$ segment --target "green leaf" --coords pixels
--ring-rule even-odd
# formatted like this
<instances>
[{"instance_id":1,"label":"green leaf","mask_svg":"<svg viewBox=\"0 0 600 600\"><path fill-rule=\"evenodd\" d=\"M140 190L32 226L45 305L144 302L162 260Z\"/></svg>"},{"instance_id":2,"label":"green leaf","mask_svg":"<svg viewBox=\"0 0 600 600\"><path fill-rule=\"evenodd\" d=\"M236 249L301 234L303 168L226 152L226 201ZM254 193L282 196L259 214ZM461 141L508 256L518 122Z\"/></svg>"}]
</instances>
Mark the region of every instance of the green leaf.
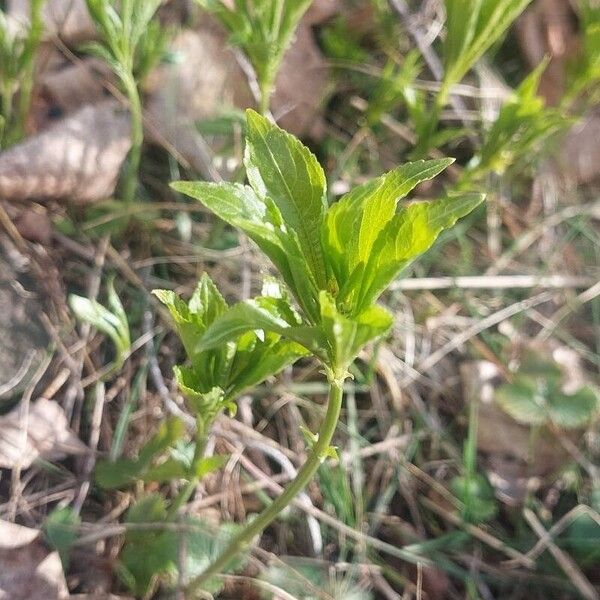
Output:
<instances>
[{"instance_id":1,"label":"green leaf","mask_svg":"<svg viewBox=\"0 0 600 600\"><path fill-rule=\"evenodd\" d=\"M81 517L71 507L55 508L48 516L44 524L44 530L45 536L50 545L58 551L61 559L64 570L68 571L70 560L71 548L78 535L78 528L81 523Z\"/></svg>"},{"instance_id":2,"label":"green leaf","mask_svg":"<svg viewBox=\"0 0 600 600\"><path fill-rule=\"evenodd\" d=\"M556 390L548 399L548 412L551 420L560 427L567 428L573 428L582 427L586 425L598 410L598 395L596 391L590 387L586 386L580 388L572 394L561 393Z\"/></svg>"},{"instance_id":3,"label":"green leaf","mask_svg":"<svg viewBox=\"0 0 600 600\"><path fill-rule=\"evenodd\" d=\"M138 454L138 460L143 464L149 464L152 459L172 446L185 435L185 425L182 420L176 417L170 417L160 425L159 429L152 437L140 450Z\"/></svg>"},{"instance_id":4,"label":"green leaf","mask_svg":"<svg viewBox=\"0 0 600 600\"><path fill-rule=\"evenodd\" d=\"M106 490L122 488L133 483L136 479L140 478L145 466L145 465L136 460L124 458L121 458L115 461L102 460L97 462L95 469L95 474L94 478L97 485Z\"/></svg>"},{"instance_id":5,"label":"green leaf","mask_svg":"<svg viewBox=\"0 0 600 600\"><path fill-rule=\"evenodd\" d=\"M225 455L215 455L213 456L201 458L196 464L194 468L196 477L202 479L206 475L217 471L227 463L230 457Z\"/></svg>"},{"instance_id":6,"label":"green leaf","mask_svg":"<svg viewBox=\"0 0 600 600\"><path fill-rule=\"evenodd\" d=\"M329 364L349 366L360 350L365 344L378 338L389 330L393 322L393 318L389 312L383 308L375 305L371 306L355 317L346 317L340 313L332 296L323 290L320 297L322 328L328 340L329 352Z\"/></svg>"},{"instance_id":7,"label":"green leaf","mask_svg":"<svg viewBox=\"0 0 600 600\"><path fill-rule=\"evenodd\" d=\"M228 391L228 397L235 397L247 390L263 382L269 377L278 373L284 368L308 353L305 347L297 343L283 339L278 339L277 342L257 344L250 350L244 351L239 345L232 364L231 380L234 384ZM279 338L279 336L266 333L265 338L266 343L271 338Z\"/></svg>"},{"instance_id":8,"label":"green leaf","mask_svg":"<svg viewBox=\"0 0 600 600\"><path fill-rule=\"evenodd\" d=\"M405 164L382 176L355 188L343 197L328 210L324 224L323 237L328 262L341 288L360 263L366 263L369 258L378 237L394 216L398 202L420 183L436 176L452 163L454 159L439 159L441 160L421 161Z\"/></svg>"},{"instance_id":9,"label":"green leaf","mask_svg":"<svg viewBox=\"0 0 600 600\"><path fill-rule=\"evenodd\" d=\"M293 136L286 132L252 110L247 110L247 131L245 164L249 181L260 198L270 197L280 210L287 228L295 231L298 236L302 251L318 286L323 289L326 283L325 265L321 243L321 229L326 207L326 180L322 169L314 155Z\"/></svg>"},{"instance_id":10,"label":"green leaf","mask_svg":"<svg viewBox=\"0 0 600 600\"><path fill-rule=\"evenodd\" d=\"M536 395L537 393L537 383L535 379L522 376L513 383L504 384L497 389L495 395L495 399L502 409L519 422L531 425L541 425L546 421L547 417L544 407L545 399Z\"/></svg>"},{"instance_id":11,"label":"green leaf","mask_svg":"<svg viewBox=\"0 0 600 600\"><path fill-rule=\"evenodd\" d=\"M463 517L467 522L474 523L479 523L487 521L495 517L498 511L498 507L494 495L493 489L485 477L477 473L470 476L462 476L454 477L451 482L451 488L456 497L463 503L465 507Z\"/></svg>"},{"instance_id":12,"label":"green leaf","mask_svg":"<svg viewBox=\"0 0 600 600\"><path fill-rule=\"evenodd\" d=\"M268 198L260 199L251 187L237 184L200 182L182 182L172 182L171 187L179 192L198 200L225 222L244 231L259 247L279 271L282 277L308 315L316 315L316 284L300 247L299 239L295 232L283 227L283 218L276 204Z\"/></svg>"},{"instance_id":13,"label":"green leaf","mask_svg":"<svg viewBox=\"0 0 600 600\"><path fill-rule=\"evenodd\" d=\"M258 330L275 332L299 344L317 355L323 356L323 337L318 328L309 326L291 325L281 317L266 309L256 299L239 303L233 306L207 329L200 342L200 347L205 350L217 347L226 342L235 339L246 332Z\"/></svg>"},{"instance_id":14,"label":"green leaf","mask_svg":"<svg viewBox=\"0 0 600 600\"><path fill-rule=\"evenodd\" d=\"M510 26L532 0L445 0L447 33L443 52L445 67L444 84L449 87L461 81L465 75L487 50L499 40Z\"/></svg>"},{"instance_id":15,"label":"green leaf","mask_svg":"<svg viewBox=\"0 0 600 600\"><path fill-rule=\"evenodd\" d=\"M126 541L120 557L122 568L120 574L132 591L137 596L144 597L149 593L158 577L166 575L173 577L176 572L178 546L176 534L171 531L148 527L148 529L128 529L126 536ZM127 511L125 523L143 526L164 523L167 519L167 508L164 500L159 494L153 494L141 499Z\"/></svg>"},{"instance_id":16,"label":"green leaf","mask_svg":"<svg viewBox=\"0 0 600 600\"><path fill-rule=\"evenodd\" d=\"M96 463L95 480L98 485L104 489L115 489L124 487L133 483L138 479L144 479L148 481L157 481L161 479L152 479L163 473L167 467L155 471L153 476L148 476L148 473L153 471L150 467L151 462L171 447L184 436L185 430L184 422L172 416L161 424L157 432L140 450L136 459L121 458L115 461L102 460ZM181 473L173 471L173 477L184 477Z\"/></svg>"},{"instance_id":17,"label":"green leaf","mask_svg":"<svg viewBox=\"0 0 600 600\"><path fill-rule=\"evenodd\" d=\"M227 309L227 304L208 275L204 273L201 278L192 297L187 304L176 294L169 290L154 290L153 294L167 307L175 324L178 333L190 358L194 360L198 352L197 343L206 328L210 324Z\"/></svg>"},{"instance_id":18,"label":"green leaf","mask_svg":"<svg viewBox=\"0 0 600 600\"><path fill-rule=\"evenodd\" d=\"M458 219L468 214L483 201L484 196L480 194L465 194L458 197L448 197L441 200L428 202L415 202L401 209L397 215L390 221L378 237L366 264L361 279L360 289L355 300L352 304L353 310L360 311L371 305L400 272L417 257L430 248L443 230L452 227ZM347 291L343 290L339 293L349 295ZM361 265L356 267L360 274Z\"/></svg>"},{"instance_id":19,"label":"green leaf","mask_svg":"<svg viewBox=\"0 0 600 600\"><path fill-rule=\"evenodd\" d=\"M101 332L110 337L114 344L116 352L115 363L116 368L120 368L124 362L131 348L130 334L127 316L114 289L112 281L108 282L108 299L112 312L96 301L73 294L69 296L69 304L76 317L80 320L88 323Z\"/></svg>"},{"instance_id":20,"label":"green leaf","mask_svg":"<svg viewBox=\"0 0 600 600\"><path fill-rule=\"evenodd\" d=\"M497 403L511 416L519 422L530 425L539 425L550 422L562 428L575 428L585 426L598 410L598 392L588 386L581 387L573 393L569 394L563 392L560 386L560 382L557 378L537 377L527 374L519 374L512 383L508 383L501 386L496 390L495 398Z\"/></svg>"}]
</instances>

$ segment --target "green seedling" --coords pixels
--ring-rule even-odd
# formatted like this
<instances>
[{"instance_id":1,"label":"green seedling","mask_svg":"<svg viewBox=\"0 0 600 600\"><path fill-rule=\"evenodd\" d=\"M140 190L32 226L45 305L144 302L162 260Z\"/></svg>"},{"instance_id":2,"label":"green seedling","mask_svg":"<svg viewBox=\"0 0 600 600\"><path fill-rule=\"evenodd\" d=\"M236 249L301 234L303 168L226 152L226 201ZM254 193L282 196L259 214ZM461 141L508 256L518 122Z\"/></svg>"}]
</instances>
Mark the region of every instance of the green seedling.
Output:
<instances>
[{"instance_id":1,"label":"green seedling","mask_svg":"<svg viewBox=\"0 0 600 600\"><path fill-rule=\"evenodd\" d=\"M177 510L189 497L191 487L207 475L221 468L228 461L228 456L204 456L198 452L198 440L202 448L203 436L188 444L184 440L186 435L184 423L175 417L164 422L150 440L141 447L135 458L120 458L116 460L102 460L96 465L95 480L99 487L106 490L128 488L140 481L155 485L177 480L186 480L191 483L169 504L160 494L145 495L132 505L126 516L125 522L135 528L127 531L121 555L119 572L123 580L133 593L145 597L153 588L158 579L163 579L166 584L173 581L178 570L181 544L189 545L186 552L190 565L185 565L185 573L188 577L200 573L210 562L223 544L223 539L229 537L236 527L224 526L215 533L207 530L207 525L195 519L185 518L183 535L172 528L180 519ZM64 532L56 525L53 530L55 538ZM218 581L210 584L211 591L218 591Z\"/></svg>"},{"instance_id":2,"label":"green seedling","mask_svg":"<svg viewBox=\"0 0 600 600\"><path fill-rule=\"evenodd\" d=\"M524 163L532 157L539 157L543 146L548 144L551 138L561 131L565 130L573 123L559 110L546 107L542 98L537 95L540 79L547 64L543 62L528 76L503 104L497 118L483 137L482 144L464 172L462 184L468 184L488 176L491 172L501 176L516 163L522 168Z\"/></svg>"},{"instance_id":3,"label":"green seedling","mask_svg":"<svg viewBox=\"0 0 600 600\"><path fill-rule=\"evenodd\" d=\"M31 103L36 55L43 33L42 8L45 0L30 0L30 22L27 29L24 33L16 30L16 24L9 21L5 13L0 8L0 150L19 141L25 134L25 125Z\"/></svg>"},{"instance_id":4,"label":"green seedling","mask_svg":"<svg viewBox=\"0 0 600 600\"><path fill-rule=\"evenodd\" d=\"M424 156L432 146L432 138L437 130L442 109L448 104L452 88L459 83L485 53L502 38L510 26L532 0L445 0L446 18L446 35L442 50L444 62L444 74L429 115L429 127L421 133L417 153Z\"/></svg>"},{"instance_id":5,"label":"green seedling","mask_svg":"<svg viewBox=\"0 0 600 600\"><path fill-rule=\"evenodd\" d=\"M118 371L123 365L131 350L131 344L129 326L127 316L111 280L108 284L108 308L94 300L72 294L69 298L69 304L76 317L81 321L88 323L98 330L111 338L115 347L115 358L111 372Z\"/></svg>"},{"instance_id":6,"label":"green seedling","mask_svg":"<svg viewBox=\"0 0 600 600\"><path fill-rule=\"evenodd\" d=\"M101 41L88 44L85 48L88 52L104 60L118 78L129 103L132 131L132 144L124 180L123 195L125 201L130 202L134 199L138 178L143 140L143 115L140 89L146 76L163 55L168 34L154 16L163 0L123 0L119 2L112 0L86 0L89 13L101 37Z\"/></svg>"},{"instance_id":7,"label":"green seedling","mask_svg":"<svg viewBox=\"0 0 600 600\"><path fill-rule=\"evenodd\" d=\"M126 533L124 546L120 555L119 576L136 597L145 598L151 597L159 580L167 587L173 587L179 579L183 580L201 573L220 553L239 528L233 524L224 524L216 528L197 518L190 516L186 516L175 521L165 500L160 494L155 493L143 497L130 507L125 516ZM214 577L205 587L206 591L215 594L223 588L223 580ZM240 569L245 561L245 555L241 553L227 566L227 570Z\"/></svg>"},{"instance_id":8,"label":"green seedling","mask_svg":"<svg viewBox=\"0 0 600 600\"><path fill-rule=\"evenodd\" d=\"M197 409L204 410L204 399L217 386L220 406L234 397L220 384L215 384L215 373L224 371L217 366L251 335L252 343L294 344L285 352L288 360L309 352L320 361L329 383L328 407L320 428L315 435L307 461L283 493L241 531L212 565L187 587L190 595L229 563L234 556L279 515L312 478L324 458L331 455L331 443L342 405L343 387L351 363L365 345L388 333L394 317L376 302L378 298L402 271L434 243L439 234L482 203L483 195L471 193L429 201L399 203L421 182L433 178L453 162L450 158L406 164L349 192L331 207L327 203L325 174L314 155L300 141L250 109L247 114L245 164L249 185L200 182L174 182L173 189L197 199L227 223L244 231L271 261L281 280L279 294L265 295L227 307L220 301L207 322L205 309L195 309L201 302L195 300L187 306L172 295L160 297L170 308L190 359L204 361L205 352L215 353L207 368L177 372L180 385L192 403L198 397ZM244 387L256 378L244 378ZM265 358L275 351L264 348ZM284 362L274 358L279 369ZM218 293L210 286L212 297ZM230 385L237 391L240 385Z\"/></svg>"},{"instance_id":9,"label":"green seedling","mask_svg":"<svg viewBox=\"0 0 600 600\"><path fill-rule=\"evenodd\" d=\"M578 0L575 4L579 14L579 28L581 40L580 54L575 63L571 65L570 79L561 104L568 107L575 102L581 103L582 97L586 96L584 104L588 106L594 106L598 99L598 84L600 80L600 7L595 0Z\"/></svg>"},{"instance_id":10,"label":"green seedling","mask_svg":"<svg viewBox=\"0 0 600 600\"><path fill-rule=\"evenodd\" d=\"M231 3L224 0L196 0L204 9L215 15L231 35L230 41L244 51L255 72L260 94L260 112L264 114L268 111L270 98L278 71L285 53L289 46L298 23L310 5L312 0L235 0Z\"/></svg>"}]
</instances>

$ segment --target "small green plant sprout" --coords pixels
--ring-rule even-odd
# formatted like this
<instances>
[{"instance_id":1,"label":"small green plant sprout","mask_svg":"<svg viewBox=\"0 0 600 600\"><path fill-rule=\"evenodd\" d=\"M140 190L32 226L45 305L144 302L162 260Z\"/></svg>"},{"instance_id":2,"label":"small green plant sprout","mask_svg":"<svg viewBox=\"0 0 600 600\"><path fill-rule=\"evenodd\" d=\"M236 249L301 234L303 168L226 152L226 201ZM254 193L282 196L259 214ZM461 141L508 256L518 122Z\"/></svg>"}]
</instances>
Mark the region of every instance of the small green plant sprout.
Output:
<instances>
[{"instance_id":1,"label":"small green plant sprout","mask_svg":"<svg viewBox=\"0 0 600 600\"><path fill-rule=\"evenodd\" d=\"M95 482L102 489L121 489L133 486L138 482L161 484L176 480L185 480L189 482L170 503L159 493L141 496L130 508L124 521L129 524L154 524L157 528L127 531L120 557L119 574L126 585L137 596L146 597L160 579L167 585L175 581L179 566L181 543L186 543L188 559L193 564L185 566L187 575L200 573L210 562L216 550L223 546L223 541L234 529L230 526L223 526L215 532L207 530L208 525L197 519L185 517L184 541L180 539L181 534L172 528L181 518L177 511L187 500L196 483L209 474L219 469L228 460L227 456L204 456L202 452L204 439L201 435L191 442L186 441L186 427L182 421L173 417L162 423L158 430L139 450L136 457L99 461L96 466Z\"/></svg>"},{"instance_id":2,"label":"small green plant sprout","mask_svg":"<svg viewBox=\"0 0 600 600\"><path fill-rule=\"evenodd\" d=\"M452 88L461 81L469 71L486 52L503 37L510 26L532 0L445 0L446 20L446 35L443 45L442 53L444 60L444 73L439 91L436 95L430 114L429 127L421 133L417 150L418 154L425 155L432 146L432 139L437 130L442 109L448 104Z\"/></svg>"},{"instance_id":3,"label":"small green plant sprout","mask_svg":"<svg viewBox=\"0 0 600 600\"><path fill-rule=\"evenodd\" d=\"M175 367L176 380L180 389L186 397L197 419L199 436L205 436L216 416L223 410L228 410L230 414L235 414L237 398L246 390L261 383L307 353L302 346L268 330L263 333L249 329L234 338L205 349L200 342L207 330L230 310L227 304L208 275L204 274L189 302L184 302L174 292L166 290L155 290L155 294L168 308L187 354L188 364ZM261 296L260 302L270 314L289 310L289 305L281 296L279 286L270 284L265 286L270 295ZM291 311L285 316L290 319L300 319Z\"/></svg>"},{"instance_id":4,"label":"small green plant sprout","mask_svg":"<svg viewBox=\"0 0 600 600\"><path fill-rule=\"evenodd\" d=\"M5 148L19 141L25 134L25 126L30 107L34 75L36 53L43 34L42 8L45 0L30 0L30 22L25 32L19 31L15 22L10 22L5 13L0 9L0 150Z\"/></svg>"},{"instance_id":5,"label":"small green plant sprout","mask_svg":"<svg viewBox=\"0 0 600 600\"><path fill-rule=\"evenodd\" d=\"M88 44L84 47L88 52L97 56L106 62L118 78L129 103L132 131L132 146L124 179L123 195L125 202L131 202L136 192L143 140L143 120L141 96L141 87L146 76L163 55L168 36L167 32L154 16L163 0L122 0L118 2L114 0L86 0L88 11L101 37L101 41Z\"/></svg>"},{"instance_id":6,"label":"small green plant sprout","mask_svg":"<svg viewBox=\"0 0 600 600\"><path fill-rule=\"evenodd\" d=\"M231 43L241 48L247 57L255 72L260 95L260 112L264 114L268 111L270 98L278 71L285 53L289 46L298 23L310 5L312 0L236 0L229 2L222 0L196 0L204 9L215 15L231 35L230 39Z\"/></svg>"},{"instance_id":7,"label":"small green plant sprout","mask_svg":"<svg viewBox=\"0 0 600 600\"><path fill-rule=\"evenodd\" d=\"M97 301L73 294L69 295L69 304L76 317L81 321L88 323L98 330L111 338L115 348L115 358L109 372L113 373L121 369L131 350L131 343L128 319L122 304L114 288L114 284L112 280L107 283L108 298L108 309Z\"/></svg>"},{"instance_id":8,"label":"small green plant sprout","mask_svg":"<svg viewBox=\"0 0 600 600\"><path fill-rule=\"evenodd\" d=\"M527 76L516 90L510 95L501 108L497 118L483 136L482 144L464 171L461 185L472 183L486 177L491 173L501 176L518 160L520 170L529 157L540 157L542 149L555 135L569 127L573 123L560 110L546 107L544 101L537 93L541 77L548 63L544 60L534 71Z\"/></svg>"},{"instance_id":9,"label":"small green plant sprout","mask_svg":"<svg viewBox=\"0 0 600 600\"><path fill-rule=\"evenodd\" d=\"M249 335L290 341L315 356L321 363L329 381L329 397L325 415L306 462L284 492L238 534L224 552L188 589L190 594L217 573L279 514L310 481L324 458L331 453L330 447L341 409L344 383L351 363L365 345L387 333L393 322L391 314L375 303L391 282L421 254L431 247L442 230L450 227L482 202L483 195L470 193L429 202L398 203L421 182L433 178L453 162L450 158L405 164L351 191L330 207L327 202L325 174L314 155L295 138L252 110L247 110L245 164L249 185L200 182L175 182L172 188L199 200L224 221L246 233L272 262L287 292L277 298L262 296L227 307L223 305L208 325L191 338L187 327L192 319L184 305L170 297L179 332L189 353L213 351L221 356L227 353L228 345ZM180 382L193 393L207 394L214 386L211 371L180 372Z\"/></svg>"},{"instance_id":10,"label":"small green plant sprout","mask_svg":"<svg viewBox=\"0 0 600 600\"><path fill-rule=\"evenodd\" d=\"M512 381L504 384L496 390L495 399L499 406L517 421L536 427L552 425L561 429L577 428L586 426L598 412L600 393L590 385L581 384L573 385L558 364L551 359L546 359L529 352L525 356Z\"/></svg>"},{"instance_id":11,"label":"small green plant sprout","mask_svg":"<svg viewBox=\"0 0 600 600\"><path fill-rule=\"evenodd\" d=\"M581 55L577 58L577 62L572 65L568 87L562 101L563 106L570 107L574 101L580 102L584 93L587 97L584 103L588 106L596 105L598 98L598 84L600 80L600 7L595 0L578 0L575 5L579 15L581 41Z\"/></svg>"}]
</instances>

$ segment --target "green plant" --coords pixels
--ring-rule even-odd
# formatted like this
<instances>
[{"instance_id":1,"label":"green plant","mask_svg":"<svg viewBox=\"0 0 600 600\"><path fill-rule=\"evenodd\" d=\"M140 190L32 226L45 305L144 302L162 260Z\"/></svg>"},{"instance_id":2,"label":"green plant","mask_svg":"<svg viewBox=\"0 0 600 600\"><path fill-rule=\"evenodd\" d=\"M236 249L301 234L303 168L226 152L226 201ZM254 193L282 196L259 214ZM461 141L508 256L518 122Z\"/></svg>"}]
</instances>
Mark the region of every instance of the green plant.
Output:
<instances>
[{"instance_id":1,"label":"green plant","mask_svg":"<svg viewBox=\"0 0 600 600\"><path fill-rule=\"evenodd\" d=\"M122 0L118 3L114 0L86 0L89 13L101 37L101 41L88 44L84 49L104 60L116 75L128 100L131 115L132 141L124 182L123 195L126 202L131 202L135 194L140 164L143 139L143 119L140 89L145 77L163 54L168 33L154 16L163 0Z\"/></svg>"},{"instance_id":2,"label":"green plant","mask_svg":"<svg viewBox=\"0 0 600 600\"><path fill-rule=\"evenodd\" d=\"M122 366L130 351L131 345L129 326L127 316L120 300L115 291L113 282L111 279L107 285L108 293L108 301L109 309L95 300L91 300L87 298L73 294L69 295L69 305L78 319L91 325L101 332L110 337L115 347L115 359L110 372L118 371Z\"/></svg>"},{"instance_id":3,"label":"green plant","mask_svg":"<svg viewBox=\"0 0 600 600\"><path fill-rule=\"evenodd\" d=\"M242 48L254 69L260 93L260 112L264 114L268 111L270 99L276 76L286 51L289 46L298 23L311 3L311 0L234 0L233 4L222 0L196 0L202 7L216 16L231 35L230 39L231 43Z\"/></svg>"},{"instance_id":4,"label":"green plant","mask_svg":"<svg viewBox=\"0 0 600 600\"><path fill-rule=\"evenodd\" d=\"M509 27L532 0L445 0L446 18L446 36L443 44L442 53L444 64L444 73L439 90L436 95L429 116L429 126L422 131L416 154L425 155L432 146L432 137L437 130L442 109L448 104L452 88L462 80L468 72L485 53L502 38Z\"/></svg>"},{"instance_id":5,"label":"green plant","mask_svg":"<svg viewBox=\"0 0 600 600\"><path fill-rule=\"evenodd\" d=\"M519 422L534 426L539 426L552 424L560 428L575 428L585 426L598 411L599 401L599 391L588 385L578 385L573 389L559 366L551 360L541 359L532 353L527 353L523 360L520 368L511 381L497 388L495 398L500 407Z\"/></svg>"},{"instance_id":6,"label":"green plant","mask_svg":"<svg viewBox=\"0 0 600 600\"><path fill-rule=\"evenodd\" d=\"M9 21L5 13L0 9L0 149L4 148L19 141L24 135L26 122L31 102L36 54L43 32L42 8L45 0L32 0L30 4L30 23L24 35L16 30L16 24Z\"/></svg>"},{"instance_id":7,"label":"green plant","mask_svg":"<svg viewBox=\"0 0 600 600\"><path fill-rule=\"evenodd\" d=\"M490 172L502 175L518 162L520 170L525 162L541 155L541 149L554 135L570 126L572 122L559 110L546 107L542 98L537 95L540 79L547 63L543 61L533 72L528 75L517 89L510 95L501 108L497 118L484 134L481 146L477 150L464 172L462 184L468 184L488 176Z\"/></svg>"},{"instance_id":8,"label":"green plant","mask_svg":"<svg viewBox=\"0 0 600 600\"><path fill-rule=\"evenodd\" d=\"M247 110L245 165L250 185L200 182L179 182L172 184L176 190L199 200L223 220L245 232L270 259L285 285L277 296L262 296L221 309L208 324L192 330L188 326L192 319L172 295L171 305L184 315L177 325L188 354L214 352L221 357L230 345L250 334L268 340L271 335L281 343L286 340L314 355L321 363L329 382L329 395L326 413L318 433L312 439L309 457L294 479L280 496L238 534L219 558L189 586L190 593L218 572L278 515L309 482L320 465L331 452L331 443L341 409L344 383L351 363L364 345L386 334L392 323L392 316L375 302L400 272L433 244L439 234L481 203L482 194L469 194L428 202L397 204L421 182L435 177L453 161L446 159L409 163L352 190L330 208L327 204L325 174L313 154L295 138L255 112ZM199 378L179 376L180 384L190 398L207 394L213 384L211 370L204 370ZM205 410L200 402L195 408Z\"/></svg>"}]
</instances>

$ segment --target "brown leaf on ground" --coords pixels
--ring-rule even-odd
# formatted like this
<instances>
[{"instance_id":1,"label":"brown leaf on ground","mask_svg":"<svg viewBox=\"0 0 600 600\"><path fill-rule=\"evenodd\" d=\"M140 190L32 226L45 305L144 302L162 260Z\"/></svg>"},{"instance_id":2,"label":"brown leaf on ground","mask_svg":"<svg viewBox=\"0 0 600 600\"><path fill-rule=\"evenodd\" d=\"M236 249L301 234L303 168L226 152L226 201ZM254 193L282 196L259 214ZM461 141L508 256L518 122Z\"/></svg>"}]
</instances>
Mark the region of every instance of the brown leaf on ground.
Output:
<instances>
[{"instance_id":1,"label":"brown leaf on ground","mask_svg":"<svg viewBox=\"0 0 600 600\"><path fill-rule=\"evenodd\" d=\"M560 101L564 92L566 83L568 64L577 54L579 47L579 42L575 17L569 2L565 0L537 0L521 17L517 22L517 36L522 53L530 68L536 67L546 56L550 57L550 62L542 76L540 84L539 92L549 105L557 105Z\"/></svg>"},{"instance_id":2,"label":"brown leaf on ground","mask_svg":"<svg viewBox=\"0 0 600 600\"><path fill-rule=\"evenodd\" d=\"M8 600L69 600L69 595L58 552L49 552L42 541L40 531L24 527L5 521L0 521L0 598Z\"/></svg>"},{"instance_id":3,"label":"brown leaf on ground","mask_svg":"<svg viewBox=\"0 0 600 600\"><path fill-rule=\"evenodd\" d=\"M128 115L115 101L108 101L92 106L86 106L40 134L34 136L0 154L0 197L7 200L43 199L67 199L77 202L90 202L105 198L113 192L121 166L131 146L130 133L130 123Z\"/></svg>"},{"instance_id":4,"label":"brown leaf on ground","mask_svg":"<svg viewBox=\"0 0 600 600\"><path fill-rule=\"evenodd\" d=\"M50 218L46 209L38 204L33 203L29 206L26 206L15 219L15 225L20 235L25 239L39 243L45 246L49 245L52 234L52 225Z\"/></svg>"},{"instance_id":5,"label":"brown leaf on ground","mask_svg":"<svg viewBox=\"0 0 600 600\"><path fill-rule=\"evenodd\" d=\"M563 172L569 179L578 184L590 184L600 178L600 112L596 110L591 112L572 128L562 141L560 150L559 161Z\"/></svg>"},{"instance_id":6,"label":"brown leaf on ground","mask_svg":"<svg viewBox=\"0 0 600 600\"><path fill-rule=\"evenodd\" d=\"M317 45L311 28L302 22L297 30L295 41L286 54L282 66L275 83L275 90L271 101L273 113L276 117L281 116L278 120L281 126L297 136L308 135L315 138L322 136L324 124L321 117L321 106L324 98L328 77L328 69L326 61Z\"/></svg>"},{"instance_id":7,"label":"brown leaf on ground","mask_svg":"<svg viewBox=\"0 0 600 600\"><path fill-rule=\"evenodd\" d=\"M88 11L85 0L46 0L43 9L43 15L45 34L48 39L58 35L65 43L74 43L89 39L97 33ZM8 14L23 22L28 22L30 11L30 0L8 0Z\"/></svg>"},{"instance_id":8,"label":"brown leaf on ground","mask_svg":"<svg viewBox=\"0 0 600 600\"><path fill-rule=\"evenodd\" d=\"M28 468L38 457L48 460L59 460L68 455L80 455L88 452L88 448L69 428L66 416L62 408L54 401L41 398L31 406L27 416L22 415L20 405L5 415L0 417L0 467L9 469L19 465L23 468ZM23 427L26 427L26 435L24 435Z\"/></svg>"},{"instance_id":9,"label":"brown leaf on ground","mask_svg":"<svg viewBox=\"0 0 600 600\"><path fill-rule=\"evenodd\" d=\"M94 58L86 58L75 63L58 62L55 66L46 70L40 76L38 86L40 94L51 108L58 109L64 113L70 113L87 104L94 104L106 100L107 91L103 85L104 80L113 83L114 78L106 64L101 60Z\"/></svg>"}]
</instances>

